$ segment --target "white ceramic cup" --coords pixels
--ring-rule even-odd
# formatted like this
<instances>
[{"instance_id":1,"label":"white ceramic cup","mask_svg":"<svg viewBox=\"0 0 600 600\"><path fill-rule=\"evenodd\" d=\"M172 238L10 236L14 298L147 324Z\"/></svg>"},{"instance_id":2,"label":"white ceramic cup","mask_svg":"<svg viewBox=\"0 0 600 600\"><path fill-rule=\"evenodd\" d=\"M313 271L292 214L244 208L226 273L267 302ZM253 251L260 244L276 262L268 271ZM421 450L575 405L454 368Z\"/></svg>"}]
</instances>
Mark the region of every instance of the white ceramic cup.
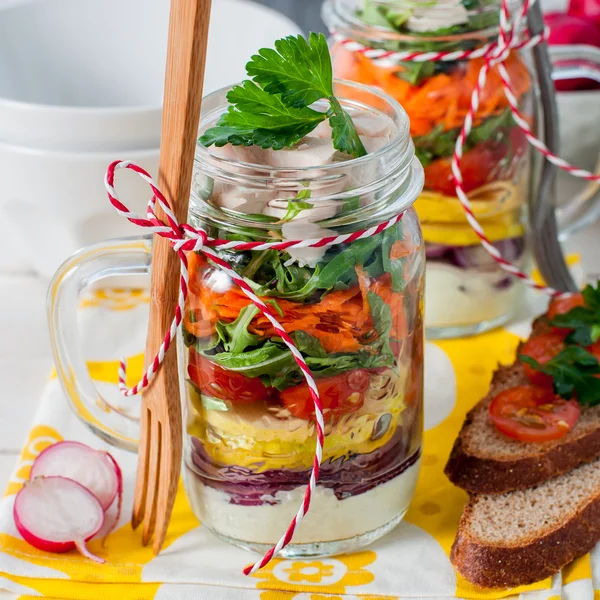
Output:
<instances>
[{"instance_id":1,"label":"white ceramic cup","mask_svg":"<svg viewBox=\"0 0 600 600\"><path fill-rule=\"evenodd\" d=\"M0 10L0 207L0 272L30 270L49 277L60 263L80 247L107 238L140 232L118 215L108 201L103 183L106 168L113 159L133 160L157 176L162 96L170 0L18 0L16 5ZM293 22L276 12L245 0L213 0L205 83L205 94L245 78L245 64L253 52L281 37L301 32ZM142 215L149 196L147 188L134 176L120 173L118 186L123 200Z\"/></svg>"},{"instance_id":2,"label":"white ceramic cup","mask_svg":"<svg viewBox=\"0 0 600 600\"><path fill-rule=\"evenodd\" d=\"M161 111L170 0L22 0L0 12L0 141L37 148L76 151L113 151L159 147ZM298 27L277 12L244 0L214 0L212 9L205 88L205 94L244 78L244 66L252 52L282 36L299 32Z\"/></svg>"},{"instance_id":3,"label":"white ceramic cup","mask_svg":"<svg viewBox=\"0 0 600 600\"><path fill-rule=\"evenodd\" d=\"M0 248L0 270L14 270L15 260L20 269L28 267L43 276L50 277L66 257L81 247L107 238L139 234L137 229L117 213L109 203L103 181L107 167L112 161L121 157L116 153L89 153L40 150L0 143L0 211L3 233L0 243L10 249ZM118 176L119 191L124 201L139 214L145 215L145 207L150 196L149 188L140 178L121 171ZM157 173L159 149L129 151L126 157L153 173Z\"/></svg>"}]
</instances>

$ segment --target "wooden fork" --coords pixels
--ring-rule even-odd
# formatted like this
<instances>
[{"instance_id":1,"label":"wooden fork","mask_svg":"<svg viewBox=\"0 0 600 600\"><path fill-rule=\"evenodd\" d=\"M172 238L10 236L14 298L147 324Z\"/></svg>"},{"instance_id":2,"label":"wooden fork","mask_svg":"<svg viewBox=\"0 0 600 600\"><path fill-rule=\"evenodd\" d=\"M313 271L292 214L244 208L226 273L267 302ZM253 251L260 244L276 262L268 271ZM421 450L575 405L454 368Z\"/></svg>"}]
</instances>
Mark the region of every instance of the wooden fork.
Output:
<instances>
[{"instance_id":1,"label":"wooden fork","mask_svg":"<svg viewBox=\"0 0 600 600\"><path fill-rule=\"evenodd\" d=\"M172 0L170 18L159 168L159 186L170 203L179 222L186 222L202 94L211 0ZM135 529L143 522L143 544L147 545L155 532L153 548L157 555L164 542L177 490L182 458L182 420L176 351L173 347L166 354L162 365L151 384L143 394L138 463L132 525ZM149 331L146 343L146 360L151 361L160 347L164 334L169 328L177 304L180 263L168 240L156 235L153 243ZM164 217L157 204L157 217Z\"/></svg>"}]
</instances>

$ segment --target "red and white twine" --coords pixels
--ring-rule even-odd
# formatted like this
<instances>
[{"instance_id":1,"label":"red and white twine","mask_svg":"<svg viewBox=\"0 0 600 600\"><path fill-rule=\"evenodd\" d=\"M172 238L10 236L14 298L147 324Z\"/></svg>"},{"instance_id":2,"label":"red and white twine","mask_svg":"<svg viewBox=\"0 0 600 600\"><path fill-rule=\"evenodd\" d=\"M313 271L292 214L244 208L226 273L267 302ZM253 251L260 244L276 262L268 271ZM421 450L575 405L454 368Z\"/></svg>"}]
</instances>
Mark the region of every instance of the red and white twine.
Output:
<instances>
[{"instance_id":1,"label":"red and white twine","mask_svg":"<svg viewBox=\"0 0 600 600\"><path fill-rule=\"evenodd\" d=\"M347 243L374 236L395 225L402 219L402 213L376 226L353 233L314 239L274 242L240 242L210 238L203 230L196 229L187 224L179 224L168 202L149 174L142 168L128 161L114 161L108 168L105 179L105 185L111 203L117 212L134 224L169 240L181 261L180 290L174 318L154 359L138 384L129 389L126 384L126 363L121 359L119 369L119 388L124 395L129 396L138 394L147 387L160 367L166 353L174 339L183 317L184 307L188 292L189 276L186 251L201 252L233 280L256 307L271 323L277 335L281 337L292 354L308 385L315 411L316 433L316 448L310 477L302 503L286 531L276 544L255 564L243 570L248 575L265 566L279 551L290 543L296 528L308 511L319 475L324 441L324 425L322 405L317 387L307 364L291 338L279 323L269 307L252 290L246 280L230 268L227 262L220 258L213 248L241 251L274 249L281 250L292 248L317 248ZM114 185L115 171L120 169L129 169L137 173L152 188L153 196L147 205L147 217L143 218L130 211L118 198ZM166 223L158 218L155 212L157 200L166 217Z\"/></svg>"},{"instance_id":2,"label":"red and white twine","mask_svg":"<svg viewBox=\"0 0 600 600\"><path fill-rule=\"evenodd\" d=\"M499 40L471 50L448 52L397 52L367 47L352 39L346 38L334 32L334 39L346 49L363 55L379 65L387 67L397 65L399 61L451 61L484 58L485 62L480 70L476 85L472 93L471 104L456 143L451 165L454 179L456 194L464 210L467 220L489 254L505 271L522 280L529 286L552 296L556 296L562 294L552 288L537 283L515 265L503 258L498 250L489 239L473 213L471 203L464 190L463 179L460 168L464 145L472 129L473 122L490 69L497 66L504 90L513 118L531 145L544 155L549 162L574 176L595 182L600 181L600 175L573 166L565 160L551 152L545 144L534 135L527 121L521 114L518 107L518 101L508 73L503 63L513 50L530 48L543 42L547 37L547 31L534 37L525 32L525 39L520 38L521 27L534 0L524 0L520 9L512 18L508 6L508 0L502 0L500 15Z\"/></svg>"}]
</instances>

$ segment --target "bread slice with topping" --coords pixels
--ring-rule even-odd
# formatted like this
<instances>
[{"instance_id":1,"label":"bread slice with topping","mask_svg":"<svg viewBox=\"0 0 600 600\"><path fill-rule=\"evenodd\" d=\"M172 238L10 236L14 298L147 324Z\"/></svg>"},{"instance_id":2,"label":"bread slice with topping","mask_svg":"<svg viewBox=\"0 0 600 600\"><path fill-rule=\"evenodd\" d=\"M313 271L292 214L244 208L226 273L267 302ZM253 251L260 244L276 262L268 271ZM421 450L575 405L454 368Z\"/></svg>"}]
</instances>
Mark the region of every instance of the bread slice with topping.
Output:
<instances>
[{"instance_id":1,"label":"bread slice with topping","mask_svg":"<svg viewBox=\"0 0 600 600\"><path fill-rule=\"evenodd\" d=\"M568 433L558 440L536 443L519 441L505 436L497 430L489 415L489 405L495 396L506 389L528 383L523 367L519 362L509 366L499 367L493 378L489 394L468 413L445 468L446 475L454 484L472 493L498 494L538 485L569 470L600 457L600 405L591 408L583 407L578 421Z\"/></svg>"},{"instance_id":2,"label":"bread slice with topping","mask_svg":"<svg viewBox=\"0 0 600 600\"><path fill-rule=\"evenodd\" d=\"M462 515L457 535L451 551L451 561L459 572L472 583L487 587L511 587L533 583L554 574L574 559L589 552L600 539L600 459L535 487L499 495L478 495L471 497Z\"/></svg>"}]
</instances>

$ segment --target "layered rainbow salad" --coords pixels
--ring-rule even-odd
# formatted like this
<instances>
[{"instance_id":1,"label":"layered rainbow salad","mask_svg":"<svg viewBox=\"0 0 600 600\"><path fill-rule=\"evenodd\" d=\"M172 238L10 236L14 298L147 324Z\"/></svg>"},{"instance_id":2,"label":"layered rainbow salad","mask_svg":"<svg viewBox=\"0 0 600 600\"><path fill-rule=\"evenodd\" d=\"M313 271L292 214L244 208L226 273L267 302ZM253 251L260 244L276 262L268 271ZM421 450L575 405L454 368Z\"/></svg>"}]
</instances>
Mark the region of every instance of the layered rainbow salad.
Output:
<instances>
[{"instance_id":1,"label":"layered rainbow salad","mask_svg":"<svg viewBox=\"0 0 600 600\"><path fill-rule=\"evenodd\" d=\"M428 329L468 327L509 317L522 291L515 279L509 278L485 251L467 222L462 208L456 196L451 167L456 141L470 106L472 94L484 59L425 62L398 62L391 66L381 66L361 53L355 53L342 44L335 44L332 50L335 76L380 88L399 101L410 117L410 128L417 154L425 169L425 188L415 206L421 220L427 255L427 281L426 324ZM527 140L513 119L497 67L489 73L463 154L461 169L465 190L487 235L504 257L522 268L527 264L522 212L529 193L530 170ZM336 6L354 6L354 17L369 27L369 39L356 38L366 46L402 51L437 51L468 50L493 40L497 37L498 5L495 0L441 0L431 3L367 0L329 0L325 16L335 14ZM511 80L522 114L533 115L533 92L528 70L518 53L512 52L504 63Z\"/></svg>"},{"instance_id":2,"label":"layered rainbow salad","mask_svg":"<svg viewBox=\"0 0 600 600\"><path fill-rule=\"evenodd\" d=\"M419 469L422 422L423 304L423 255L416 218L410 213L398 224L378 235L348 244L281 251L219 252L270 307L305 359L315 377L323 405L326 433L321 473L310 510L294 536L294 544L304 546L306 554L329 553L328 544L346 540L349 544L335 549L352 549L352 540L380 534L399 522L411 499ZM315 413L306 383L290 352L269 322L231 280L200 254L191 253L189 294L183 323L188 391L186 487L192 507L202 522L223 538L254 550L277 541L298 509L308 482L315 453ZM231 145L209 149L215 157L240 164L272 168L273 184L257 191L216 179L207 184L203 176L195 183L199 196L219 211L244 217L245 227L212 229L214 237L248 241L317 238L332 234L326 222L360 210L367 198L333 199L331 194L359 187L371 175L358 169L349 170L339 182L298 184L296 189L277 187L278 173L302 164L317 168L351 159L333 148L330 131L324 123L292 148L278 151ZM386 144L394 133L394 122L379 114L353 114L353 119L362 142L370 153Z\"/></svg>"}]
</instances>

